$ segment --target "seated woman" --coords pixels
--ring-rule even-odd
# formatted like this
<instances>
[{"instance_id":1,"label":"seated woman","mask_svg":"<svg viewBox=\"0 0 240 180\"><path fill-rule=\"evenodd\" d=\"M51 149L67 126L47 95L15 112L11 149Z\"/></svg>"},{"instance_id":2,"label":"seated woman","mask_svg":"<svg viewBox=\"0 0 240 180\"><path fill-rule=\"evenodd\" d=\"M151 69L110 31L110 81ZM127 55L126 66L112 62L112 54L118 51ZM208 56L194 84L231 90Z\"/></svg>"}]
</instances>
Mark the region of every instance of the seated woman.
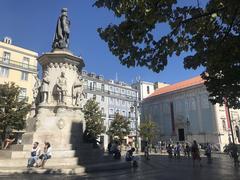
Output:
<instances>
[{"instance_id":1,"label":"seated woman","mask_svg":"<svg viewBox=\"0 0 240 180\"><path fill-rule=\"evenodd\" d=\"M9 135L9 136L5 138L4 142L4 146L3 149L7 149L9 146L10 145L15 141L14 135L12 134Z\"/></svg>"},{"instance_id":2,"label":"seated woman","mask_svg":"<svg viewBox=\"0 0 240 180\"><path fill-rule=\"evenodd\" d=\"M40 144L38 142L34 142L33 147L31 151L31 156L28 160L28 161L27 167L33 167L36 162L37 164L38 157L39 159L40 151L40 147L38 145Z\"/></svg>"},{"instance_id":3,"label":"seated woman","mask_svg":"<svg viewBox=\"0 0 240 180\"><path fill-rule=\"evenodd\" d=\"M52 154L52 150L51 146L49 142L45 142L45 144L43 152L39 157L40 160L41 158L41 161L38 165L37 163L37 167L41 167L44 168L44 166L47 160L51 158Z\"/></svg>"}]
</instances>

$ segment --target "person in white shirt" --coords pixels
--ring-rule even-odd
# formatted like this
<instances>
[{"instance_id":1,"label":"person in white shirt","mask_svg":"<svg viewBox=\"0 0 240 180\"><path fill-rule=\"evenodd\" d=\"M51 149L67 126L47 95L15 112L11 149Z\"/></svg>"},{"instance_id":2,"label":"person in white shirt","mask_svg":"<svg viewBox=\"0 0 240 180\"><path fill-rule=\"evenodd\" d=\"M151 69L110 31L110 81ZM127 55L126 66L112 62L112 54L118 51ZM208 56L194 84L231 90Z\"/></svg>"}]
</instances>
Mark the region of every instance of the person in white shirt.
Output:
<instances>
[{"instance_id":1,"label":"person in white shirt","mask_svg":"<svg viewBox=\"0 0 240 180\"><path fill-rule=\"evenodd\" d=\"M38 145L40 144L38 142L34 142L33 147L31 151L31 156L28 160L27 167L33 167L36 162L37 164L38 157L39 159L40 151L40 147Z\"/></svg>"},{"instance_id":2,"label":"person in white shirt","mask_svg":"<svg viewBox=\"0 0 240 180\"><path fill-rule=\"evenodd\" d=\"M46 161L52 157L52 150L51 146L49 142L45 142L44 150L42 154L40 155L39 159L41 159L41 162L36 166L44 168Z\"/></svg>"}]
</instances>

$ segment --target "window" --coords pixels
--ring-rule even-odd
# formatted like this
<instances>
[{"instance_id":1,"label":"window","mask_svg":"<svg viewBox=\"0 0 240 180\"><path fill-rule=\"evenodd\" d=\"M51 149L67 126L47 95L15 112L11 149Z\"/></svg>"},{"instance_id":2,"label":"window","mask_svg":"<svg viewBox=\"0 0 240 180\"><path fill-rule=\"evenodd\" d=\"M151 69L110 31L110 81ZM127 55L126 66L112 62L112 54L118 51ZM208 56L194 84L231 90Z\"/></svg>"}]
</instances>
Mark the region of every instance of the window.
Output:
<instances>
[{"instance_id":1,"label":"window","mask_svg":"<svg viewBox=\"0 0 240 180\"><path fill-rule=\"evenodd\" d=\"M3 63L4 63L8 64L10 60L10 53L8 52L4 52L3 55Z\"/></svg>"},{"instance_id":2,"label":"window","mask_svg":"<svg viewBox=\"0 0 240 180\"><path fill-rule=\"evenodd\" d=\"M0 67L0 76L3 77L8 77L9 73L9 69L4 67Z\"/></svg>"},{"instance_id":3,"label":"window","mask_svg":"<svg viewBox=\"0 0 240 180\"><path fill-rule=\"evenodd\" d=\"M26 98L27 94L27 89L25 88L20 88L19 99L22 99Z\"/></svg>"},{"instance_id":4,"label":"window","mask_svg":"<svg viewBox=\"0 0 240 180\"><path fill-rule=\"evenodd\" d=\"M96 95L94 93L93 98L93 100L96 100Z\"/></svg>"},{"instance_id":5,"label":"window","mask_svg":"<svg viewBox=\"0 0 240 180\"><path fill-rule=\"evenodd\" d=\"M97 86L96 82L93 82L93 89L94 91L97 87Z\"/></svg>"},{"instance_id":6,"label":"window","mask_svg":"<svg viewBox=\"0 0 240 180\"><path fill-rule=\"evenodd\" d=\"M101 111L101 113L104 114L105 112L104 113L104 108L102 106Z\"/></svg>"},{"instance_id":7,"label":"window","mask_svg":"<svg viewBox=\"0 0 240 180\"><path fill-rule=\"evenodd\" d=\"M113 115L111 114L113 114L113 109L109 109L109 114Z\"/></svg>"},{"instance_id":8,"label":"window","mask_svg":"<svg viewBox=\"0 0 240 180\"><path fill-rule=\"evenodd\" d=\"M104 96L101 96L101 101L104 102Z\"/></svg>"},{"instance_id":9,"label":"window","mask_svg":"<svg viewBox=\"0 0 240 180\"><path fill-rule=\"evenodd\" d=\"M29 66L29 58L25 57L23 57L22 65L24 68L28 68Z\"/></svg>"},{"instance_id":10,"label":"window","mask_svg":"<svg viewBox=\"0 0 240 180\"><path fill-rule=\"evenodd\" d=\"M21 80L23 80L27 81L28 79L28 73L26 72L22 72L21 76Z\"/></svg>"},{"instance_id":11,"label":"window","mask_svg":"<svg viewBox=\"0 0 240 180\"><path fill-rule=\"evenodd\" d=\"M150 94L150 89L148 85L147 88L147 94Z\"/></svg>"},{"instance_id":12,"label":"window","mask_svg":"<svg viewBox=\"0 0 240 180\"><path fill-rule=\"evenodd\" d=\"M93 90L93 84L94 83L90 82L90 90Z\"/></svg>"},{"instance_id":13,"label":"window","mask_svg":"<svg viewBox=\"0 0 240 180\"><path fill-rule=\"evenodd\" d=\"M122 115L125 116L126 116L126 112L124 111L122 111Z\"/></svg>"},{"instance_id":14,"label":"window","mask_svg":"<svg viewBox=\"0 0 240 180\"><path fill-rule=\"evenodd\" d=\"M123 99L122 101L122 105L125 105L125 101Z\"/></svg>"},{"instance_id":15,"label":"window","mask_svg":"<svg viewBox=\"0 0 240 180\"><path fill-rule=\"evenodd\" d=\"M101 91L104 91L105 89L104 84L101 84Z\"/></svg>"}]
</instances>

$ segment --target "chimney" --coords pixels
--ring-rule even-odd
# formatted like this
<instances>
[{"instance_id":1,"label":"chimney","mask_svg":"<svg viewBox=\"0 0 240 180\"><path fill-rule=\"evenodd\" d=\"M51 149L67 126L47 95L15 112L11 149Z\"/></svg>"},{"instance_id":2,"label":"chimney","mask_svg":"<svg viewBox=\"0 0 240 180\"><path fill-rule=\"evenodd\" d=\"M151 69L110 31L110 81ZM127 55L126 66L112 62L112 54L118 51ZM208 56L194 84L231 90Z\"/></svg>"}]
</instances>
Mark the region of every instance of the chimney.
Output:
<instances>
[{"instance_id":1,"label":"chimney","mask_svg":"<svg viewBox=\"0 0 240 180\"><path fill-rule=\"evenodd\" d=\"M5 38L4 36L3 42L8 44L12 44L12 39L11 38L6 36Z\"/></svg>"}]
</instances>

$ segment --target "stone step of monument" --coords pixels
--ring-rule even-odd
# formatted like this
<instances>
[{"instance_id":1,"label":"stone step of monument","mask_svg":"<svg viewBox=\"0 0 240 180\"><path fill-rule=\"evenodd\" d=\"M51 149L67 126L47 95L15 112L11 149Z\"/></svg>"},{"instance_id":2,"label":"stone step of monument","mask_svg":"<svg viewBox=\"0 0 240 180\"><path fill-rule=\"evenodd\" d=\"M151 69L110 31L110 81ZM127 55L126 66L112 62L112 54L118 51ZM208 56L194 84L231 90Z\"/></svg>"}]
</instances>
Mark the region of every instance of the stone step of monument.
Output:
<instances>
[{"instance_id":1,"label":"stone step of monument","mask_svg":"<svg viewBox=\"0 0 240 180\"><path fill-rule=\"evenodd\" d=\"M46 167L51 166L73 166L78 165L78 158L74 157L70 158L55 158L49 159L46 163ZM5 167L26 167L27 163L27 159L1 159L0 162L0 168Z\"/></svg>"},{"instance_id":2,"label":"stone step of monument","mask_svg":"<svg viewBox=\"0 0 240 180\"><path fill-rule=\"evenodd\" d=\"M80 143L78 146L70 144L60 145L58 145L52 146L54 150L75 150L79 149L84 150L84 149L86 150L93 149L92 146L92 144L86 143ZM9 150L18 151L31 150L33 145L31 144L14 144L9 147ZM43 145L41 145L40 146L43 150Z\"/></svg>"},{"instance_id":3,"label":"stone step of monument","mask_svg":"<svg viewBox=\"0 0 240 180\"><path fill-rule=\"evenodd\" d=\"M122 161L114 161L116 162L104 163L100 163L89 165L83 166L79 165L71 166L64 165L54 166L46 165L45 169L32 167L32 168L14 166L12 167L0 167L0 174L2 175L7 174L5 175L16 174L35 174L33 173L40 174L53 174L51 175L58 174L78 175L84 175L87 173L93 173L97 172L126 169L131 169L132 167L131 163Z\"/></svg>"},{"instance_id":4,"label":"stone step of monument","mask_svg":"<svg viewBox=\"0 0 240 180\"><path fill-rule=\"evenodd\" d=\"M85 167L77 165L78 166L49 166L43 169L42 168L38 168L32 167L34 168L20 167L8 167L0 168L0 174L2 175L7 174L5 175L14 174L35 174L33 173L40 174L64 174L75 175L73 174L84 175L85 173Z\"/></svg>"},{"instance_id":5,"label":"stone step of monument","mask_svg":"<svg viewBox=\"0 0 240 180\"><path fill-rule=\"evenodd\" d=\"M0 150L0 159L16 159L25 158L25 159L30 157L30 151L14 151L4 150ZM52 157L55 158L60 158L71 157L75 157L76 155L76 151L74 150L54 150L52 153Z\"/></svg>"}]
</instances>

